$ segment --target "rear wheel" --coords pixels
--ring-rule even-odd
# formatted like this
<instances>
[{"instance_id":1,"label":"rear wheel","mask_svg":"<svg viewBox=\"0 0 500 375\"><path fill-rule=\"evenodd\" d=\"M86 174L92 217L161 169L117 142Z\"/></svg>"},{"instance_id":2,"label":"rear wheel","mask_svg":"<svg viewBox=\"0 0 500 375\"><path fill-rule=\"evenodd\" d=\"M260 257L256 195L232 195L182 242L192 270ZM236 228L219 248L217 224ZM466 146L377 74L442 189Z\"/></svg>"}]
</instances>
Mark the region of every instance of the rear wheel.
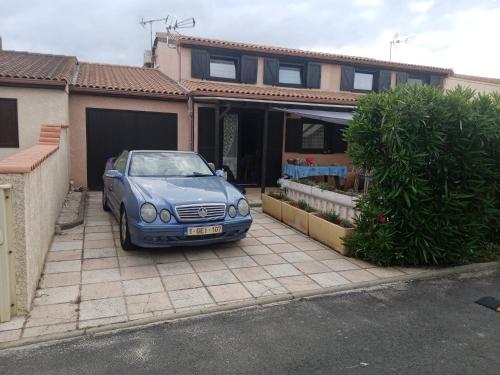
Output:
<instances>
[{"instance_id":1,"label":"rear wheel","mask_svg":"<svg viewBox=\"0 0 500 375\"><path fill-rule=\"evenodd\" d=\"M133 245L130 238L130 234L128 225L127 216L125 209L121 209L120 224L120 242L122 249L128 251L133 249Z\"/></svg>"},{"instance_id":2,"label":"rear wheel","mask_svg":"<svg viewBox=\"0 0 500 375\"><path fill-rule=\"evenodd\" d=\"M102 197L102 204L103 210L109 212L110 210L109 205L108 207L107 199L105 191L105 188L103 188Z\"/></svg>"}]
</instances>

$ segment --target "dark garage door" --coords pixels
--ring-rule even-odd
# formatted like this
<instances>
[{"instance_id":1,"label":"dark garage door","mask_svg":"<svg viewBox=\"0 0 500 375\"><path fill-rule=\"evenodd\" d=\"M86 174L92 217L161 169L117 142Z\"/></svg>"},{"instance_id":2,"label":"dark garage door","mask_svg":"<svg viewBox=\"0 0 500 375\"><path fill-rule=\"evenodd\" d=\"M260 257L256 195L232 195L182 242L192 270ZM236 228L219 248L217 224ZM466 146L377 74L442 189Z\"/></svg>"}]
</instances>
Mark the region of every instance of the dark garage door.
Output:
<instances>
[{"instance_id":1,"label":"dark garage door","mask_svg":"<svg viewBox=\"0 0 500 375\"><path fill-rule=\"evenodd\" d=\"M102 189L102 176L106 160L110 157L117 156L122 150L146 149L177 150L177 114L170 113L143 112L118 110L86 109L87 173L88 188L92 190Z\"/></svg>"}]
</instances>

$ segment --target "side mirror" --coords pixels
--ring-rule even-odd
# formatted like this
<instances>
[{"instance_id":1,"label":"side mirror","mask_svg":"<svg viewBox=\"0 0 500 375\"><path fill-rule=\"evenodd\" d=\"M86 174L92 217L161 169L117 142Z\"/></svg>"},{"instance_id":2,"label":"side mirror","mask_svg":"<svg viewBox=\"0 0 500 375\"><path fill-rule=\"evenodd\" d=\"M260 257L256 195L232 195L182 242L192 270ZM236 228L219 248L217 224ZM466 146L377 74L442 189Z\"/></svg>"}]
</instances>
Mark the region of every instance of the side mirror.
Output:
<instances>
[{"instance_id":1,"label":"side mirror","mask_svg":"<svg viewBox=\"0 0 500 375\"><path fill-rule=\"evenodd\" d=\"M105 172L105 177L111 178L120 179L122 178L123 174L117 170L109 170Z\"/></svg>"}]
</instances>

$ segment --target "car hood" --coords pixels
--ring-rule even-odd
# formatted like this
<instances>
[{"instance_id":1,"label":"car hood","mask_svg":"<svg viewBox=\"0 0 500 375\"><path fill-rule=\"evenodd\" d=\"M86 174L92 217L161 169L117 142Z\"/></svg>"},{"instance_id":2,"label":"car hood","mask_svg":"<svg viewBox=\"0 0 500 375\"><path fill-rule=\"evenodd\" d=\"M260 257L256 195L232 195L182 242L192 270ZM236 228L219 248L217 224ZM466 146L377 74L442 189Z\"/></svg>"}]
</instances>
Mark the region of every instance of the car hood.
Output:
<instances>
[{"instance_id":1,"label":"car hood","mask_svg":"<svg viewBox=\"0 0 500 375\"><path fill-rule=\"evenodd\" d=\"M130 182L145 201L152 203L159 207L175 206L185 204L208 203L219 203L236 204L239 199L243 197L237 189L222 178L217 176L206 176L204 177L175 177L161 178L139 177L129 177Z\"/></svg>"}]
</instances>

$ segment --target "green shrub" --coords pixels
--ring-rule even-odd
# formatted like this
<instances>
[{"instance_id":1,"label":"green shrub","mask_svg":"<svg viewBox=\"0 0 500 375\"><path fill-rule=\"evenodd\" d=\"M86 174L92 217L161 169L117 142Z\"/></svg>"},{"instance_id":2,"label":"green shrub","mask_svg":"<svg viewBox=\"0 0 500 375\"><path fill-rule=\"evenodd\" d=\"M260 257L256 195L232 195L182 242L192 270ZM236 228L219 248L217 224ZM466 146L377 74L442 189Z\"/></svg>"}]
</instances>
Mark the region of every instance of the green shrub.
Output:
<instances>
[{"instance_id":1,"label":"green shrub","mask_svg":"<svg viewBox=\"0 0 500 375\"><path fill-rule=\"evenodd\" d=\"M338 223L340 220L338 215L335 211L332 210L328 211L322 212L320 216L324 219L330 222L334 223Z\"/></svg>"},{"instance_id":2,"label":"green shrub","mask_svg":"<svg viewBox=\"0 0 500 375\"><path fill-rule=\"evenodd\" d=\"M481 259L489 242L498 241L499 234L500 138L500 95L475 95L471 90L459 88L444 93L432 86L402 85L393 90L378 94L366 95L359 100L358 108L345 135L349 145L349 155L354 164L372 172L373 182L369 190L357 203L359 214L355 222L356 230L345 242L350 254L381 265L459 264Z\"/></svg>"},{"instance_id":3,"label":"green shrub","mask_svg":"<svg viewBox=\"0 0 500 375\"><path fill-rule=\"evenodd\" d=\"M318 187L322 190L329 190L331 189L331 185L327 182L323 182L318 185Z\"/></svg>"},{"instance_id":4,"label":"green shrub","mask_svg":"<svg viewBox=\"0 0 500 375\"><path fill-rule=\"evenodd\" d=\"M312 212L312 207L304 200L299 200L297 204L299 208L309 213L310 212Z\"/></svg>"}]
</instances>

